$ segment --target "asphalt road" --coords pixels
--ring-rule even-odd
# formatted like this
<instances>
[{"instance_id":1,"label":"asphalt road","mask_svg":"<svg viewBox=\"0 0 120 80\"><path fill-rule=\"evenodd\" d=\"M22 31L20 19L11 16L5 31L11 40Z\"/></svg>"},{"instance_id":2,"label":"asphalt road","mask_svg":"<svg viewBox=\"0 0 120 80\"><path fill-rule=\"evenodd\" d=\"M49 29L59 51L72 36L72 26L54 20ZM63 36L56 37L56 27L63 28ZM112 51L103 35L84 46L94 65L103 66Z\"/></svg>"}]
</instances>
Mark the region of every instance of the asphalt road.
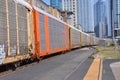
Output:
<instances>
[{"instance_id":1,"label":"asphalt road","mask_svg":"<svg viewBox=\"0 0 120 80\"><path fill-rule=\"evenodd\" d=\"M112 68L111 70L110 64L116 62L120 61L119 59L107 59L103 60L103 75L102 73L103 77L102 75L102 80L116 80L114 74L113 76Z\"/></svg>"},{"instance_id":2,"label":"asphalt road","mask_svg":"<svg viewBox=\"0 0 120 80\"><path fill-rule=\"evenodd\" d=\"M88 60L88 56L90 56L94 51L93 49L83 48L85 49L80 49L72 51L62 55L48 59L49 60L44 60L39 63L25 68L21 70L16 71L7 75L0 77L0 80L82 80L85 75L86 74L89 67L93 60L89 59Z\"/></svg>"}]
</instances>

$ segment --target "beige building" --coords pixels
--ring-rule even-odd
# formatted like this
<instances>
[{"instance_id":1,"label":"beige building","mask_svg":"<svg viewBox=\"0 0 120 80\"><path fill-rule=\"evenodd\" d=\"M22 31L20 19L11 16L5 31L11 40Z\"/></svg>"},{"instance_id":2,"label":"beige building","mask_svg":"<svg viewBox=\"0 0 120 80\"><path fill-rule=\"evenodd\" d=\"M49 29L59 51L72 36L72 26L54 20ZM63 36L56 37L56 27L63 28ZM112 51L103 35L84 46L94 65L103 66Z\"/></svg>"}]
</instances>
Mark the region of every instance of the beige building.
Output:
<instances>
[{"instance_id":1,"label":"beige building","mask_svg":"<svg viewBox=\"0 0 120 80\"><path fill-rule=\"evenodd\" d=\"M48 10L49 6L50 5L48 5L44 2L41 0L26 0L26 1L31 3L36 6L47 12L49 12L49 8Z\"/></svg>"},{"instance_id":2,"label":"beige building","mask_svg":"<svg viewBox=\"0 0 120 80\"><path fill-rule=\"evenodd\" d=\"M30 3L31 3L36 6L47 12L56 17L60 19L62 19L61 14L61 12L57 9L48 5L44 2L41 0L25 0Z\"/></svg>"},{"instance_id":3,"label":"beige building","mask_svg":"<svg viewBox=\"0 0 120 80\"><path fill-rule=\"evenodd\" d=\"M71 17L72 23L71 21L72 26L77 27L78 23L77 22L77 0L62 0L62 7L63 11L70 11L74 13Z\"/></svg>"},{"instance_id":4,"label":"beige building","mask_svg":"<svg viewBox=\"0 0 120 80\"><path fill-rule=\"evenodd\" d=\"M63 20L64 21L71 25L72 25L72 17L71 17L73 14L73 12L69 11L62 11L61 13Z\"/></svg>"},{"instance_id":5,"label":"beige building","mask_svg":"<svg viewBox=\"0 0 120 80\"><path fill-rule=\"evenodd\" d=\"M49 13L56 17L60 19L62 19L61 12L61 11L53 7L49 6Z\"/></svg>"}]
</instances>

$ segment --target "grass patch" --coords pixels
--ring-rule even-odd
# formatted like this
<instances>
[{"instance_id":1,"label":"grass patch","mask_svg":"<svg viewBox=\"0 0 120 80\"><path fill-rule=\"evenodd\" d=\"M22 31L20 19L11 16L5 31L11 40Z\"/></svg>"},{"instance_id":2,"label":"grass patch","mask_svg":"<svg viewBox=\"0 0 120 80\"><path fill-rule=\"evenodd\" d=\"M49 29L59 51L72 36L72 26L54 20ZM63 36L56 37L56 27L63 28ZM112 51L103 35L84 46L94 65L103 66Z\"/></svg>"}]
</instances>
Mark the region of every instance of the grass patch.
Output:
<instances>
[{"instance_id":1,"label":"grass patch","mask_svg":"<svg viewBox=\"0 0 120 80\"><path fill-rule=\"evenodd\" d=\"M88 58L90 59L94 59L94 56L90 55Z\"/></svg>"},{"instance_id":2,"label":"grass patch","mask_svg":"<svg viewBox=\"0 0 120 80\"><path fill-rule=\"evenodd\" d=\"M108 59L120 59L120 47L118 48L113 47L115 46L98 46L96 47L97 51L97 54L103 58Z\"/></svg>"}]
</instances>

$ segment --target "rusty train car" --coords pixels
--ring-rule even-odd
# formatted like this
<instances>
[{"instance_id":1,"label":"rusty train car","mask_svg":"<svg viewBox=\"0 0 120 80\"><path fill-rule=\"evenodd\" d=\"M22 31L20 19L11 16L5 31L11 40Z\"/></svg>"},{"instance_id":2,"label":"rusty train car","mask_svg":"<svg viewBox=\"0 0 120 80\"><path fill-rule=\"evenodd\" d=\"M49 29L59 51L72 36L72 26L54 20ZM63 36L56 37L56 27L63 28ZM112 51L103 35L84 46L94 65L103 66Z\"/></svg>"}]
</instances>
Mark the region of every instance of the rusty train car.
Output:
<instances>
[{"instance_id":1,"label":"rusty train car","mask_svg":"<svg viewBox=\"0 0 120 80\"><path fill-rule=\"evenodd\" d=\"M44 56L59 52L67 51L75 48L79 48L83 46L95 45L98 44L99 40L99 39L89 35L69 25L61 20L60 20L46 12L35 6L26 2L27 1L21 0L0 0L0 65L9 64L17 62L22 62L23 60L38 59L39 59Z\"/></svg>"}]
</instances>

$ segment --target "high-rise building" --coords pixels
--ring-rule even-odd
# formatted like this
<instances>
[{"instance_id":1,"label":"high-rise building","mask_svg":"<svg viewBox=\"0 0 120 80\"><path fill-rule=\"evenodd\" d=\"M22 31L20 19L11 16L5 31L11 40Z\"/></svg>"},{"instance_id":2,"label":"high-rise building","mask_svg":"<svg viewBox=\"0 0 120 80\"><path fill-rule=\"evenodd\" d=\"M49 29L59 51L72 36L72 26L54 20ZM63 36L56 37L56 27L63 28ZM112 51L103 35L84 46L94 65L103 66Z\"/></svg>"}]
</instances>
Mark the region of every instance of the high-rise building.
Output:
<instances>
[{"instance_id":1,"label":"high-rise building","mask_svg":"<svg viewBox=\"0 0 120 80\"><path fill-rule=\"evenodd\" d=\"M112 14L112 26L114 33L113 31L113 36L115 36L115 38L120 38L120 0L111 0L111 4Z\"/></svg>"},{"instance_id":2,"label":"high-rise building","mask_svg":"<svg viewBox=\"0 0 120 80\"><path fill-rule=\"evenodd\" d=\"M107 37L107 32L109 32L107 31L107 24L106 23L107 23L107 20L106 20L106 6L105 6L105 2L101 0L98 0L98 2L96 4L94 4L94 10L95 12L94 13L95 13L95 18L94 18L95 19L95 33L97 37L100 37L100 38L106 38ZM102 31L104 31L103 33ZM102 32L102 33L101 33Z\"/></svg>"},{"instance_id":3,"label":"high-rise building","mask_svg":"<svg viewBox=\"0 0 120 80\"><path fill-rule=\"evenodd\" d=\"M94 1L92 0L77 0L77 11L78 9L77 15L78 19L77 17L78 24L80 24L81 25L84 32L94 32L94 20L93 9L93 5Z\"/></svg>"},{"instance_id":4,"label":"high-rise building","mask_svg":"<svg viewBox=\"0 0 120 80\"><path fill-rule=\"evenodd\" d=\"M60 10L62 10L62 0L50 0L50 4L51 6L56 8Z\"/></svg>"},{"instance_id":5,"label":"high-rise building","mask_svg":"<svg viewBox=\"0 0 120 80\"><path fill-rule=\"evenodd\" d=\"M98 27L99 29L98 33L99 31L99 38L105 38L106 36L106 30L105 26L106 26L104 22L99 22L98 26L99 25Z\"/></svg>"},{"instance_id":6,"label":"high-rise building","mask_svg":"<svg viewBox=\"0 0 120 80\"><path fill-rule=\"evenodd\" d=\"M71 23L72 21L71 25L75 27L78 27L77 18L77 0L62 0L62 10L65 11L69 11L73 12L73 15L71 17L72 20Z\"/></svg>"},{"instance_id":7,"label":"high-rise building","mask_svg":"<svg viewBox=\"0 0 120 80\"><path fill-rule=\"evenodd\" d=\"M108 26L107 31L108 31L107 35L110 39L111 38L113 33L112 28L112 11L111 7L112 9L111 4L111 0L106 0L106 11L107 23L107 28Z\"/></svg>"}]
</instances>

